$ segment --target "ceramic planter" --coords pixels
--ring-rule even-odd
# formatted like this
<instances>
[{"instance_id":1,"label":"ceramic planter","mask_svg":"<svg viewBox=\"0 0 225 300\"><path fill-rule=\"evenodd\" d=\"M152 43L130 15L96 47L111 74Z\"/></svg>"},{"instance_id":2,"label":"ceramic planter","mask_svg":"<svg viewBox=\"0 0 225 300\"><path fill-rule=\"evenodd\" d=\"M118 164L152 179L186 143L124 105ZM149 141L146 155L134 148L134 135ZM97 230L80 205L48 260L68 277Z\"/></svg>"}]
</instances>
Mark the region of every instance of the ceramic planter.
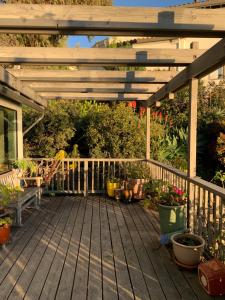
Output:
<instances>
[{"instance_id":1,"label":"ceramic planter","mask_svg":"<svg viewBox=\"0 0 225 300\"><path fill-rule=\"evenodd\" d=\"M6 225L0 226L0 245L2 245L8 242L8 241L10 237L10 225L4 224Z\"/></svg>"},{"instance_id":2,"label":"ceramic planter","mask_svg":"<svg viewBox=\"0 0 225 300\"><path fill-rule=\"evenodd\" d=\"M186 228L186 207L185 205L177 206L168 206L159 204L158 209L159 210L160 226L161 234L166 234L184 231Z\"/></svg>"},{"instance_id":3,"label":"ceramic planter","mask_svg":"<svg viewBox=\"0 0 225 300\"><path fill-rule=\"evenodd\" d=\"M120 183L116 182L117 183L108 181L107 184L107 193L109 197L114 197L114 190L120 188Z\"/></svg>"},{"instance_id":4,"label":"ceramic planter","mask_svg":"<svg viewBox=\"0 0 225 300\"><path fill-rule=\"evenodd\" d=\"M201 256L204 250L205 243L204 239L200 236L192 234L176 234L171 237L171 239L173 246L173 250L175 257L178 262L179 263L185 266L195 266L199 264ZM186 240L192 241L192 243L184 243L185 239Z\"/></svg>"}]
</instances>

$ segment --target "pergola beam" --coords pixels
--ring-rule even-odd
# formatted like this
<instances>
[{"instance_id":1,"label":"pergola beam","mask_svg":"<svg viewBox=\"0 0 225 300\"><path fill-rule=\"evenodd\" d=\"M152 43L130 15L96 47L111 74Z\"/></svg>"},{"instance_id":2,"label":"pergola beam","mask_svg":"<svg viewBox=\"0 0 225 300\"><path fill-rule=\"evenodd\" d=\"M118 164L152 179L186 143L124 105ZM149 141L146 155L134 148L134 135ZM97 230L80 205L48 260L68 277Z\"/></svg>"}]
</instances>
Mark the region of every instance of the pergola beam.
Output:
<instances>
[{"instance_id":1,"label":"pergola beam","mask_svg":"<svg viewBox=\"0 0 225 300\"><path fill-rule=\"evenodd\" d=\"M182 37L191 36L202 37L206 36L215 37L223 37L225 32L224 9L216 9L199 10L187 8L163 8L113 7L105 6L103 7L95 6L46 5L8 4L1 5L0 18L0 32L5 33L28 33L77 35L130 36L177 36Z\"/></svg>"},{"instance_id":2,"label":"pergola beam","mask_svg":"<svg viewBox=\"0 0 225 300\"><path fill-rule=\"evenodd\" d=\"M136 66L185 66L193 62L198 57L205 52L205 50L193 49L149 49L119 48L115 49L107 48L92 48L88 49L70 48L49 48L40 47L42 48L34 47L0 47L0 63L3 64L7 63L12 64L50 65L98 65L105 66L109 65Z\"/></svg>"},{"instance_id":3,"label":"pergola beam","mask_svg":"<svg viewBox=\"0 0 225 300\"><path fill-rule=\"evenodd\" d=\"M144 101L148 99L150 95L151 94L134 94L114 93L75 93L57 92L59 93L51 92L44 92L39 94L45 99L52 100L86 100L107 101L133 101L135 100L140 101Z\"/></svg>"},{"instance_id":4,"label":"pergola beam","mask_svg":"<svg viewBox=\"0 0 225 300\"><path fill-rule=\"evenodd\" d=\"M179 72L175 71L122 71L88 70L65 70L25 69L8 69L8 73L9 72L22 81L29 82L31 81L36 82L108 82L112 83L116 82L127 83L166 83L171 80Z\"/></svg>"},{"instance_id":5,"label":"pergola beam","mask_svg":"<svg viewBox=\"0 0 225 300\"><path fill-rule=\"evenodd\" d=\"M17 91L18 92L31 100L31 103L36 102L37 104L42 106L45 107L47 106L47 101L39 96L29 87L24 84L18 79L13 75L11 74L6 70L2 67L0 65L0 82L1 82L5 85L6 85L12 89Z\"/></svg>"},{"instance_id":6,"label":"pergola beam","mask_svg":"<svg viewBox=\"0 0 225 300\"><path fill-rule=\"evenodd\" d=\"M38 111L43 112L45 108L44 107L39 105L30 99L22 95L16 91L2 84L0 84L0 94L1 94L7 98L11 99L12 100L21 104L27 105L28 106Z\"/></svg>"},{"instance_id":7,"label":"pergola beam","mask_svg":"<svg viewBox=\"0 0 225 300\"><path fill-rule=\"evenodd\" d=\"M148 93L152 94L156 92L160 88L164 85L162 84L146 84L114 83L87 83L59 82L53 83L39 82L29 83L29 87L36 92L56 92L54 93L61 92L83 92L88 93L86 92L103 93L135 93L144 94Z\"/></svg>"},{"instance_id":8,"label":"pergola beam","mask_svg":"<svg viewBox=\"0 0 225 300\"><path fill-rule=\"evenodd\" d=\"M225 64L225 38L208 50L191 64L178 74L169 82L166 84L147 101L145 105L151 106L156 102L166 98L169 94L174 92L188 84L189 80L193 78L201 78L210 73L214 71Z\"/></svg>"}]
</instances>

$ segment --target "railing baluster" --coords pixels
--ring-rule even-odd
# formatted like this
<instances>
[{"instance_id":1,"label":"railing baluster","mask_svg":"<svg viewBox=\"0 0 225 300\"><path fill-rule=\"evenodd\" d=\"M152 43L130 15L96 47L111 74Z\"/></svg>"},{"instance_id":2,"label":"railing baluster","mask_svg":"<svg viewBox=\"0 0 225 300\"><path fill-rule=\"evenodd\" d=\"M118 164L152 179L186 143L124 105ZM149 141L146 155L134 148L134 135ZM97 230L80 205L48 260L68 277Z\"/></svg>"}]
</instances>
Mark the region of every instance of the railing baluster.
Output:
<instances>
[{"instance_id":1,"label":"railing baluster","mask_svg":"<svg viewBox=\"0 0 225 300\"><path fill-rule=\"evenodd\" d=\"M81 163L82 162L78 161L78 194L82 193L81 192Z\"/></svg>"}]
</instances>

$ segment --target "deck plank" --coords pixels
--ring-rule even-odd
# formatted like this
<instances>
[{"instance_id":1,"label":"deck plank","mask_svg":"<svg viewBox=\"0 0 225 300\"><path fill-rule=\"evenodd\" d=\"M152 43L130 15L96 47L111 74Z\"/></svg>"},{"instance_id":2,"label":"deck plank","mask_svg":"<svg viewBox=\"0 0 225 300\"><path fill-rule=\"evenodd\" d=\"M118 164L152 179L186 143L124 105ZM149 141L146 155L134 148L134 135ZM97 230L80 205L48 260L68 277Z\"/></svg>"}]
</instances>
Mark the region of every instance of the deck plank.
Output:
<instances>
[{"instance_id":1,"label":"deck plank","mask_svg":"<svg viewBox=\"0 0 225 300\"><path fill-rule=\"evenodd\" d=\"M42 238L46 229L49 225L50 222L49 215L45 210L39 214L41 214L41 219L38 217L32 225L32 230L28 231L23 235L16 245L12 250L1 266L1 270L0 275L1 279L0 298L2 299L6 299L13 289L26 266L30 259L38 244ZM56 205L57 210L59 205Z\"/></svg>"},{"instance_id":2,"label":"deck plank","mask_svg":"<svg viewBox=\"0 0 225 300\"><path fill-rule=\"evenodd\" d=\"M67 299L70 299L74 281L77 262L80 244L82 229L83 229L84 219L86 207L86 199L82 197L80 204L77 217L69 246L68 252L66 258L61 277L58 287L55 300Z\"/></svg>"},{"instance_id":3,"label":"deck plank","mask_svg":"<svg viewBox=\"0 0 225 300\"><path fill-rule=\"evenodd\" d=\"M88 283L89 270L90 254L90 243L91 235L92 217L92 213L93 209L92 205L92 201L88 198L87 201L85 214L83 227L81 239L80 244L77 264L75 278L72 293L72 299L86 300L87 295Z\"/></svg>"},{"instance_id":4,"label":"deck plank","mask_svg":"<svg viewBox=\"0 0 225 300\"><path fill-rule=\"evenodd\" d=\"M98 300L102 299L102 261L101 238L101 233L100 212L99 197L94 197L90 199L92 199L93 208L92 229L91 233L90 256L89 276L88 281L88 295L87 299L91 300L92 299Z\"/></svg>"},{"instance_id":5,"label":"deck plank","mask_svg":"<svg viewBox=\"0 0 225 300\"><path fill-rule=\"evenodd\" d=\"M129 270L127 265L127 261L125 255L121 237L119 231L118 225L116 221L113 205L109 199L106 199L107 210L109 221L111 233L112 242L114 255L116 274L118 289L119 299L127 300L134 299L134 294L131 282Z\"/></svg>"},{"instance_id":6,"label":"deck plank","mask_svg":"<svg viewBox=\"0 0 225 300\"><path fill-rule=\"evenodd\" d=\"M162 246L162 247L159 248L157 252L161 260L167 271L169 276L172 280L177 290L181 297L188 300L197 300L198 298L196 294L185 278L181 271L179 270L172 260L172 259L169 253L166 248ZM136 206L135 208L145 227L146 226L153 234L153 235L156 242L158 238L159 240L159 236L154 229L159 229L157 220L155 214L151 214L151 212L143 214L144 210L140 206Z\"/></svg>"},{"instance_id":7,"label":"deck plank","mask_svg":"<svg viewBox=\"0 0 225 300\"><path fill-rule=\"evenodd\" d=\"M48 236L42 241L42 245L40 245L40 253L37 258L38 266L33 276L29 286L24 297L25 300L34 300L39 298L41 292L47 276L60 241L66 225L68 219L69 213L70 215L72 205L72 201L69 201L69 205L67 202L67 199L62 198L64 208L60 217L55 226L49 230Z\"/></svg>"},{"instance_id":8,"label":"deck plank","mask_svg":"<svg viewBox=\"0 0 225 300\"><path fill-rule=\"evenodd\" d=\"M129 210L129 207L123 205L119 205L126 223L127 230L129 230L130 236L141 268L145 279L146 285L149 291L152 300L163 300L167 299L163 291L156 273L153 267L152 261L151 261L149 257L146 249L140 236L137 228L133 220Z\"/></svg>"},{"instance_id":9,"label":"deck plank","mask_svg":"<svg viewBox=\"0 0 225 300\"><path fill-rule=\"evenodd\" d=\"M67 256L69 244L71 239L71 237L76 220L79 207L80 203L80 199L73 200L73 205L71 209L71 212L60 242L47 277L42 291L39 299L42 300L50 299L54 299L60 279L62 270L64 265L66 256Z\"/></svg>"},{"instance_id":10,"label":"deck plank","mask_svg":"<svg viewBox=\"0 0 225 300\"><path fill-rule=\"evenodd\" d=\"M103 295L103 299L112 300L118 299L118 290L116 276L115 263L113 249L110 226L108 218L107 209L105 201L100 201L100 209L101 231L101 235L102 257L102 265Z\"/></svg>"},{"instance_id":11,"label":"deck plank","mask_svg":"<svg viewBox=\"0 0 225 300\"><path fill-rule=\"evenodd\" d=\"M168 250L164 247L156 249L159 244L159 228L158 217L156 213L146 211L138 204L127 205L121 204L101 196L82 197L78 196L64 196L53 198L44 198L41 211L34 211L25 222L24 227L15 231L13 242L4 249L0 250L0 299L17 300L37 300L66 300L101 299L112 300L116 299L129 300L143 300L147 299L156 300L207 300L215 298L206 295L198 282L197 274L193 272L182 271L174 263Z\"/></svg>"}]
</instances>

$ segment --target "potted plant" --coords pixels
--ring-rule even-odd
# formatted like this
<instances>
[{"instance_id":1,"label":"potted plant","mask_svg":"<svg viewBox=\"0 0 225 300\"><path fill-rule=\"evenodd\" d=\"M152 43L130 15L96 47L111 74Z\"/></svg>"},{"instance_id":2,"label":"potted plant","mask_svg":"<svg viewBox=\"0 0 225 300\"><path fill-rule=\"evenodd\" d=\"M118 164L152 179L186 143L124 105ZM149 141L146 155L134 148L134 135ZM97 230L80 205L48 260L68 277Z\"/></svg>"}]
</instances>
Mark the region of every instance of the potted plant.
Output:
<instances>
[{"instance_id":1,"label":"potted plant","mask_svg":"<svg viewBox=\"0 0 225 300\"><path fill-rule=\"evenodd\" d=\"M37 164L34 162L30 160L21 159L13 162L13 167L14 169L18 169L19 171L18 177L29 177L36 176L37 170Z\"/></svg>"},{"instance_id":2,"label":"potted plant","mask_svg":"<svg viewBox=\"0 0 225 300\"><path fill-rule=\"evenodd\" d=\"M166 234L185 231L186 227L186 210L187 194L176 186L166 185L163 186L164 191L160 193L159 198L158 208L159 212L160 224L161 233Z\"/></svg>"},{"instance_id":3,"label":"potted plant","mask_svg":"<svg viewBox=\"0 0 225 300\"><path fill-rule=\"evenodd\" d=\"M194 234L186 233L181 233L177 234L174 234L171 238L171 239L173 246L173 250L177 263L185 267L195 267L199 264L201 259L201 255L203 254L205 243L204 239L200 236Z\"/></svg>"},{"instance_id":4,"label":"potted plant","mask_svg":"<svg viewBox=\"0 0 225 300\"><path fill-rule=\"evenodd\" d=\"M124 171L129 185L132 187L132 197L137 200L145 199L144 198L144 196L143 185L150 180L150 170L147 164L142 162L132 162L127 164Z\"/></svg>"},{"instance_id":5,"label":"potted plant","mask_svg":"<svg viewBox=\"0 0 225 300\"><path fill-rule=\"evenodd\" d=\"M12 222L11 217L10 219L9 214L6 209L6 208L11 200L13 201L15 198L16 194L19 190L19 188L13 187L9 185L5 184L7 185L0 184L0 245L2 245L6 243L9 239L10 235L10 231Z\"/></svg>"},{"instance_id":6,"label":"potted plant","mask_svg":"<svg viewBox=\"0 0 225 300\"><path fill-rule=\"evenodd\" d=\"M0 219L0 245L2 245L8 242L9 238L10 238L10 234L12 222L12 219L9 217L3 217L1 218Z\"/></svg>"},{"instance_id":7,"label":"potted plant","mask_svg":"<svg viewBox=\"0 0 225 300\"><path fill-rule=\"evenodd\" d=\"M114 193L115 189L121 188L120 187L120 181L119 179L115 177L111 177L111 178L107 180L107 193L109 197L114 197Z\"/></svg>"},{"instance_id":8,"label":"potted plant","mask_svg":"<svg viewBox=\"0 0 225 300\"><path fill-rule=\"evenodd\" d=\"M156 210L157 208L158 201L159 199L163 184L162 180L154 179L150 179L148 182L144 183L143 187L144 195L144 203L143 203L145 208L152 208Z\"/></svg>"}]
</instances>

